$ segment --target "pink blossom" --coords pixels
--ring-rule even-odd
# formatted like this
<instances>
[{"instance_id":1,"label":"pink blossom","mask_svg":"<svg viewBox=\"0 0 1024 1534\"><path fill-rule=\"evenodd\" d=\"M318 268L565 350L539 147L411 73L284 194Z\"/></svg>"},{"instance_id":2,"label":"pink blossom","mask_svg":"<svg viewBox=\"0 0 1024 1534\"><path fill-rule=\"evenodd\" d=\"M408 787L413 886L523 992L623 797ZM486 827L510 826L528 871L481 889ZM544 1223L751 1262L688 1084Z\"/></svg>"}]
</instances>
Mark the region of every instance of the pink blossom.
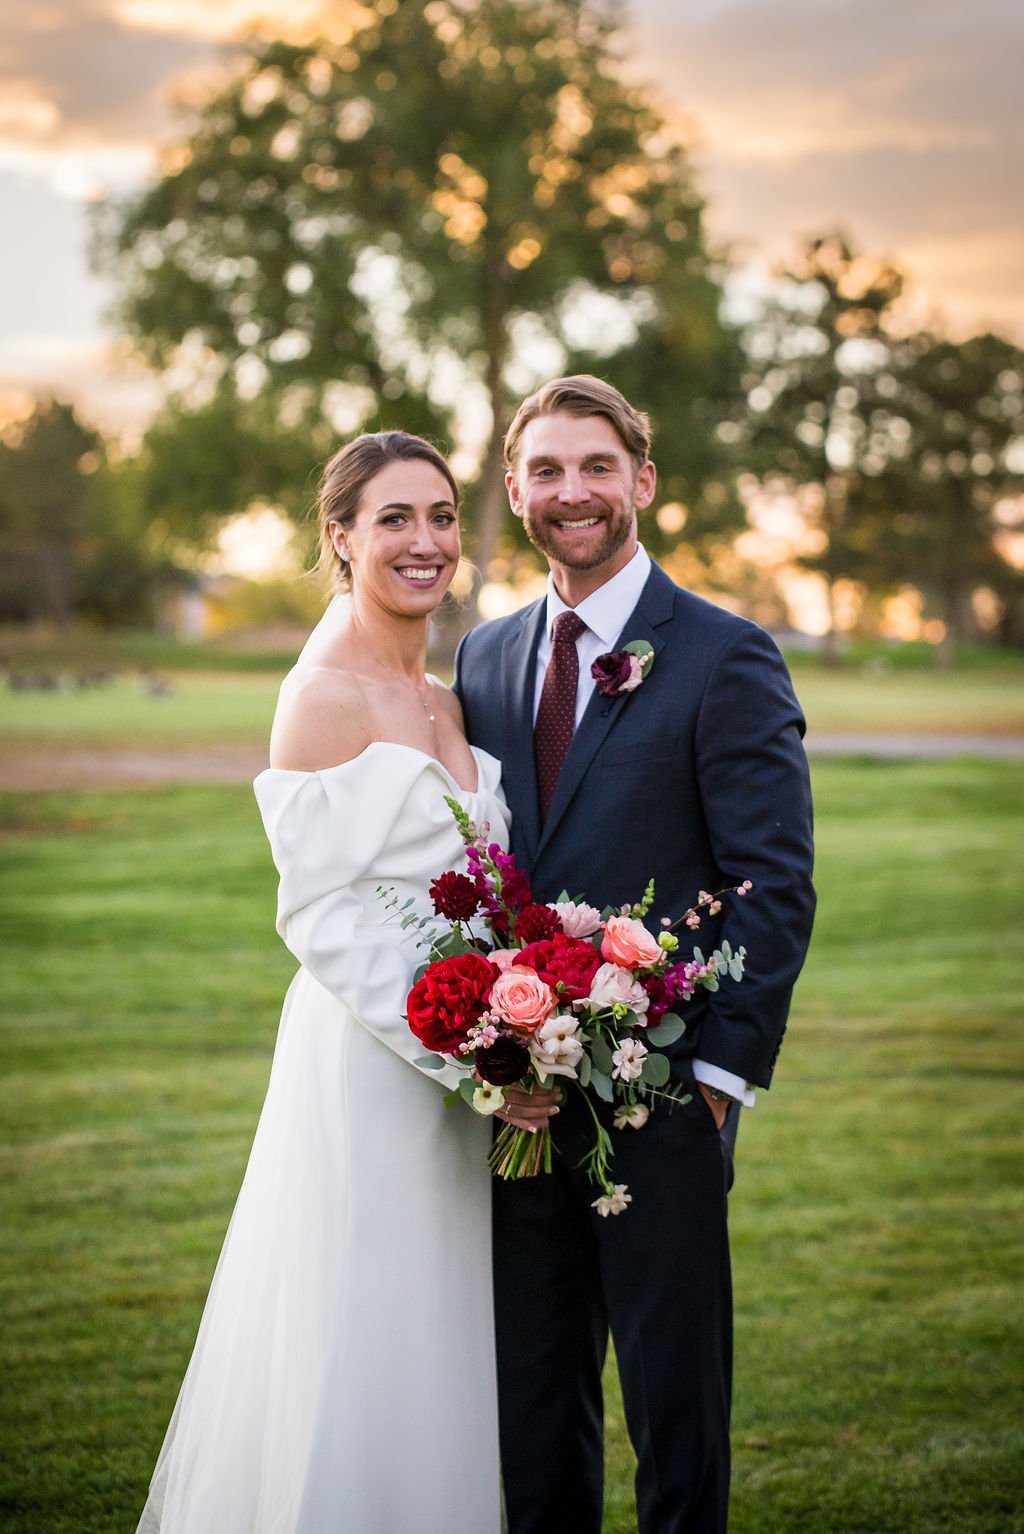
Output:
<instances>
[{"instance_id":1,"label":"pink blossom","mask_svg":"<svg viewBox=\"0 0 1024 1534\"><path fill-rule=\"evenodd\" d=\"M606 963L598 969L591 984L587 1004L598 1010L622 1004L641 1017L648 1010L649 997L641 984L635 980L631 972L616 964Z\"/></svg>"},{"instance_id":2,"label":"pink blossom","mask_svg":"<svg viewBox=\"0 0 1024 1534\"><path fill-rule=\"evenodd\" d=\"M488 960L504 973L513 965L518 955L519 950L507 948L495 948L487 953Z\"/></svg>"},{"instance_id":3,"label":"pink blossom","mask_svg":"<svg viewBox=\"0 0 1024 1534\"><path fill-rule=\"evenodd\" d=\"M613 1120L613 1128L620 1129L631 1127L638 1130L645 1125L650 1115L650 1111L646 1104L638 1102L621 1106L616 1110Z\"/></svg>"},{"instance_id":4,"label":"pink blossom","mask_svg":"<svg viewBox=\"0 0 1024 1534\"><path fill-rule=\"evenodd\" d=\"M624 1082L632 1081L638 1079L642 1073L644 1060L648 1052L646 1046L639 1040L627 1038L621 1041L619 1048L611 1054L614 1065L612 1076Z\"/></svg>"},{"instance_id":5,"label":"pink blossom","mask_svg":"<svg viewBox=\"0 0 1024 1534\"><path fill-rule=\"evenodd\" d=\"M644 669L641 658L630 652L629 659L630 675L619 684L619 691L625 693L635 690L643 681Z\"/></svg>"},{"instance_id":6,"label":"pink blossom","mask_svg":"<svg viewBox=\"0 0 1024 1534\"><path fill-rule=\"evenodd\" d=\"M627 1185L617 1183L610 1194L603 1194L590 1205L603 1217L622 1213L632 1201L632 1197L627 1191Z\"/></svg>"},{"instance_id":7,"label":"pink blossom","mask_svg":"<svg viewBox=\"0 0 1024 1534\"><path fill-rule=\"evenodd\" d=\"M584 903L577 904L571 901L555 902L552 907L561 919L563 932L568 936L581 939L589 937L601 928L601 913L595 908Z\"/></svg>"}]
</instances>

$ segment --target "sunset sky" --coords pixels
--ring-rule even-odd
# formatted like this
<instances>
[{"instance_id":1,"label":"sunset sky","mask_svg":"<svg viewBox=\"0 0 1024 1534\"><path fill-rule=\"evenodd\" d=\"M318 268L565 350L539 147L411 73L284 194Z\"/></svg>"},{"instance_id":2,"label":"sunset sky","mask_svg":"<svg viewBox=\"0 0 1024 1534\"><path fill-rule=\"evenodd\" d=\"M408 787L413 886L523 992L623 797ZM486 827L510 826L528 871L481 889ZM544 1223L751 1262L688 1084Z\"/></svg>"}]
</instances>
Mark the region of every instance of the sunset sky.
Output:
<instances>
[{"instance_id":1,"label":"sunset sky","mask_svg":"<svg viewBox=\"0 0 1024 1534\"><path fill-rule=\"evenodd\" d=\"M864 249L893 257L909 273L918 317L941 313L956 335L991 326L1024 342L1024 116L1019 67L1024 55L1024 6L1013 0L663 0L632 0L633 72L656 86L668 109L691 126L714 235L731 242L737 263L756 271L793 248L796 237L841 222ZM85 249L87 201L101 191L139 187L152 172L155 147L182 132L170 102L185 80L216 62L217 49L253 16L300 18L317 7L300 0L38 0L15 13L9 0L0 45L0 401L44 389L74 398L105 428L142 420L154 397L142 376L111 361L112 334L102 320L108 290L86 270Z\"/></svg>"}]
</instances>

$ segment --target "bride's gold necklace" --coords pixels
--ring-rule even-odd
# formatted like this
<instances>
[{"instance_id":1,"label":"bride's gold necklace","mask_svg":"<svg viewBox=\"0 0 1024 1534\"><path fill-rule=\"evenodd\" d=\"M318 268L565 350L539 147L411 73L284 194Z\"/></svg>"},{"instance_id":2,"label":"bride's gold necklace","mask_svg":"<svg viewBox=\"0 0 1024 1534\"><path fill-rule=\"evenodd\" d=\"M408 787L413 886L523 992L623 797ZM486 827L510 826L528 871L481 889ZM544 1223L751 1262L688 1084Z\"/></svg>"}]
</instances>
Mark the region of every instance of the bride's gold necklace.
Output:
<instances>
[{"instance_id":1,"label":"bride's gold necklace","mask_svg":"<svg viewBox=\"0 0 1024 1534\"><path fill-rule=\"evenodd\" d=\"M425 679L422 688L409 678L403 677L389 666L378 656L373 656L377 663L397 681L403 685L413 688L417 695L417 699L431 723L436 722L436 717L427 702L424 693L430 688Z\"/></svg>"}]
</instances>

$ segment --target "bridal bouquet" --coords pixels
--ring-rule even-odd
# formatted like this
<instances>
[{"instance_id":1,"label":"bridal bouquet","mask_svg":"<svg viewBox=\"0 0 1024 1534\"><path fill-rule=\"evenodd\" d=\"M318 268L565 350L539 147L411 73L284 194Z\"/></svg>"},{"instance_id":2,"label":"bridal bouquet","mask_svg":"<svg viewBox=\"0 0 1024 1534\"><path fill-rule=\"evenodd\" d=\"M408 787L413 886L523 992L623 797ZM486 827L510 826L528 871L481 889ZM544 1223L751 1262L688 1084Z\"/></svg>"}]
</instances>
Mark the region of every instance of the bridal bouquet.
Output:
<instances>
[{"instance_id":1,"label":"bridal bouquet","mask_svg":"<svg viewBox=\"0 0 1024 1534\"><path fill-rule=\"evenodd\" d=\"M416 927L431 951L408 996L407 1017L412 1032L433 1053L416 1063L436 1070L452 1059L467 1071L450 1100L465 1099L482 1115L502 1108L507 1086L561 1081L581 1094L593 1121L593 1144L581 1162L599 1193L593 1204L603 1216L623 1212L632 1196L612 1178L613 1143L593 1099L613 1106L613 1128L643 1129L653 1099L688 1102L670 1082L669 1060L658 1048L676 1041L686 1026L674 1008L689 1001L698 986L714 992L722 974L741 980L746 952L724 943L707 958L695 947L689 960L678 960L675 927L697 928L702 910L717 915L724 892L700 892L697 905L653 935L643 923L654 901L653 880L637 905L601 911L567 894L552 904L535 903L527 880L511 855L487 840L487 825L478 829L456 800L446 799L466 844L467 872L444 872L429 888L436 914L450 923L446 932L391 899L405 927ZM534 1132L506 1124L496 1139L488 1162L496 1175L515 1178L551 1169L551 1140L547 1128ZM752 886L746 881L728 893L745 894Z\"/></svg>"}]
</instances>

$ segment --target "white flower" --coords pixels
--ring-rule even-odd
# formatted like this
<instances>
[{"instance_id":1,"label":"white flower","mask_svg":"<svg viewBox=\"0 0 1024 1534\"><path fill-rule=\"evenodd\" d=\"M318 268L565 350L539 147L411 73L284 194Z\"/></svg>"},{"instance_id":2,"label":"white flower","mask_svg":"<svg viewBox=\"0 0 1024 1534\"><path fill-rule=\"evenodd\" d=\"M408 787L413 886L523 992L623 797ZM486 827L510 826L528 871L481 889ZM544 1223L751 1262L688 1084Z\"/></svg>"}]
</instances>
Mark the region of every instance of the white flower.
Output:
<instances>
[{"instance_id":1,"label":"white flower","mask_svg":"<svg viewBox=\"0 0 1024 1534\"><path fill-rule=\"evenodd\" d=\"M644 1015L649 1007L649 998L641 984L634 979L630 971L612 963L604 963L595 973L587 1000L588 1004L597 1010L621 1004L640 1016Z\"/></svg>"},{"instance_id":2,"label":"white flower","mask_svg":"<svg viewBox=\"0 0 1024 1534\"><path fill-rule=\"evenodd\" d=\"M638 1130L645 1125L650 1115L650 1109L642 1102L620 1106L614 1114L613 1127L620 1130L626 1127L631 1127Z\"/></svg>"},{"instance_id":3,"label":"white flower","mask_svg":"<svg viewBox=\"0 0 1024 1534\"><path fill-rule=\"evenodd\" d=\"M612 1057L614 1064L613 1077L628 1082L639 1078L643 1068L643 1062L648 1052L646 1047L642 1042L629 1038L621 1041L618 1049L613 1052Z\"/></svg>"},{"instance_id":4,"label":"white flower","mask_svg":"<svg viewBox=\"0 0 1024 1534\"><path fill-rule=\"evenodd\" d=\"M472 1101L473 1109L483 1115L489 1115L494 1113L504 1105L504 1094L501 1087L485 1082L474 1091Z\"/></svg>"},{"instance_id":5,"label":"white flower","mask_svg":"<svg viewBox=\"0 0 1024 1534\"><path fill-rule=\"evenodd\" d=\"M632 1197L627 1191L627 1185L616 1184L613 1188L613 1193L602 1195L592 1203L591 1207L595 1208L600 1215L604 1217L623 1212L632 1201Z\"/></svg>"},{"instance_id":6,"label":"white flower","mask_svg":"<svg viewBox=\"0 0 1024 1534\"><path fill-rule=\"evenodd\" d=\"M597 909L584 903L577 904L571 901L553 903L552 908L560 918L565 936L584 939L596 933L601 927L601 915Z\"/></svg>"},{"instance_id":7,"label":"white flower","mask_svg":"<svg viewBox=\"0 0 1024 1534\"><path fill-rule=\"evenodd\" d=\"M568 1014L558 1014L545 1020L529 1040L529 1047L539 1079L543 1082L547 1075L562 1075L575 1079L577 1066L583 1054L583 1044L578 1034L579 1021Z\"/></svg>"}]
</instances>

